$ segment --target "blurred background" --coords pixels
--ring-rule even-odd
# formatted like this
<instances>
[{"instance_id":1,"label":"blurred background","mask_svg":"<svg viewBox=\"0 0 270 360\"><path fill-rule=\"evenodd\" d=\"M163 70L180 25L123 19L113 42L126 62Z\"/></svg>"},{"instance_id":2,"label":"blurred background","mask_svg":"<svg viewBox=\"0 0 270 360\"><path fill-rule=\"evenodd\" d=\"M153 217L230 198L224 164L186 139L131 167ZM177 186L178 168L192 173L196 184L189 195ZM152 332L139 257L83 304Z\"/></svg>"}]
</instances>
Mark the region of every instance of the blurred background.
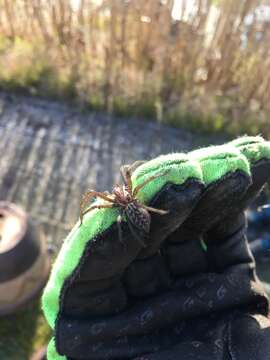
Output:
<instances>
[{"instance_id":1,"label":"blurred background","mask_svg":"<svg viewBox=\"0 0 270 360\"><path fill-rule=\"evenodd\" d=\"M104 109L119 115L131 115L155 118L165 123L210 131L243 132L268 134L269 130L267 118L270 107L270 76L269 65L270 8L269 1L249 0L188 0L130 0L1 0L0 27L0 82L2 88L27 91L32 94L75 101L82 106L96 110Z\"/></svg>"},{"instance_id":2,"label":"blurred background","mask_svg":"<svg viewBox=\"0 0 270 360\"><path fill-rule=\"evenodd\" d=\"M18 204L24 209L37 233L36 238L44 238L51 257L56 256L64 238L78 217L80 197L88 189L111 190L113 183L119 180L120 165L174 151L187 151L199 146L220 143L242 134L270 136L270 1L248 0L21 0L0 0L0 200ZM47 342L50 332L42 317L38 300L18 313L0 316L0 360L28 360L35 349ZM253 241L252 247L262 269L269 265L269 244L270 212L266 208L259 213L250 210L250 236ZM1 245L1 210L0 206L0 260L6 257L7 247ZM265 192L254 208L268 202L269 195ZM263 270L262 277L270 282L270 276Z\"/></svg>"}]
</instances>

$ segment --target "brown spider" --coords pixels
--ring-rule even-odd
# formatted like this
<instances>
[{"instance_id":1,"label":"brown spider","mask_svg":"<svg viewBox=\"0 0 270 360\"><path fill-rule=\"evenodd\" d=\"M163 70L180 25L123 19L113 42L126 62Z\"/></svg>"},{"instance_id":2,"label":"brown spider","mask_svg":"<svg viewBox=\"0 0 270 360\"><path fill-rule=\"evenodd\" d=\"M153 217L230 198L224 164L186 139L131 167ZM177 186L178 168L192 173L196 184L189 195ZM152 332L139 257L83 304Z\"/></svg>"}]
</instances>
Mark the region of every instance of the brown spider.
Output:
<instances>
[{"instance_id":1,"label":"brown spider","mask_svg":"<svg viewBox=\"0 0 270 360\"><path fill-rule=\"evenodd\" d=\"M82 199L80 206L80 220L82 225L83 216L90 211L96 209L117 207L120 209L120 213L117 219L117 223L120 241L122 242L122 232L121 225L122 219L125 219L134 238L141 243L144 247L145 245L141 238L140 233L142 234L144 238L149 234L151 219L149 212L158 213L156 214L164 215L168 213L168 211L154 208L142 204L136 197L138 193L146 184L155 179L168 173L168 171L151 176L141 184L132 189L131 173L143 162L136 162L131 166L121 166L120 171L125 185L115 185L111 194L107 192L99 192L92 190L86 192ZM110 203L108 204L93 205L85 210L85 205L94 197L99 197Z\"/></svg>"}]
</instances>

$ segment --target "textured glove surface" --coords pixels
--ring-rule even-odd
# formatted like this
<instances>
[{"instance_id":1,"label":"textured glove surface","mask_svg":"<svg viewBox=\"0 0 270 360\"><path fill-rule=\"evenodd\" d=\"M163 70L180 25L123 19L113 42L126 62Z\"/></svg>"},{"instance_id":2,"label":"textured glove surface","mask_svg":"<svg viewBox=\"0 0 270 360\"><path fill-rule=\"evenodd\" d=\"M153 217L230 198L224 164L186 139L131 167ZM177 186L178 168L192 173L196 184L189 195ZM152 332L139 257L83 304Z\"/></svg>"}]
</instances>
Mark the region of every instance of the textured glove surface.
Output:
<instances>
[{"instance_id":1,"label":"textured glove surface","mask_svg":"<svg viewBox=\"0 0 270 360\"><path fill-rule=\"evenodd\" d=\"M138 193L139 200L157 208L170 210L167 215L152 214L150 235L145 248L132 236L126 223L122 223L122 243L119 238L116 222L118 209L105 209L93 211L84 216L83 226L76 225L66 240L57 259L43 297L43 306L45 315L55 334L49 346L48 359L184 359L246 359L257 360L266 359L266 353L270 351L270 322L267 317L268 303L254 272L254 265L245 236L246 229L244 211L270 177L270 144L259 137L254 138L246 137L224 145L197 150L187 154L177 154L162 156L138 167L133 174L132 181L134 187L153 175L168 170L167 175L152 181Z\"/></svg>"}]
</instances>

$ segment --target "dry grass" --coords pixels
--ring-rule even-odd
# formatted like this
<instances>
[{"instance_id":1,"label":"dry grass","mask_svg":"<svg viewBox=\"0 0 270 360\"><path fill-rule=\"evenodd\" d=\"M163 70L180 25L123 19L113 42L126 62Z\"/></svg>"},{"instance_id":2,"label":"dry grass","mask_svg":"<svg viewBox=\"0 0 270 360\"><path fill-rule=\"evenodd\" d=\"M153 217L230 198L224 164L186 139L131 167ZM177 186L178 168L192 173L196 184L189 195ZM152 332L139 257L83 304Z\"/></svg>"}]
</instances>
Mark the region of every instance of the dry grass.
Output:
<instances>
[{"instance_id":1,"label":"dry grass","mask_svg":"<svg viewBox=\"0 0 270 360\"><path fill-rule=\"evenodd\" d=\"M268 135L270 131L268 116L270 112L270 23L259 12L265 1L249 0L225 0L215 1L205 0L183 1L178 13L179 21L172 21L173 0L116 0L100 1L82 0L76 2L76 8L67 0L0 0L0 83L4 88L25 89L35 94L72 99L83 105L114 111L118 114L154 117L171 124L215 131L261 133ZM190 3L195 3L191 10Z\"/></svg>"}]
</instances>

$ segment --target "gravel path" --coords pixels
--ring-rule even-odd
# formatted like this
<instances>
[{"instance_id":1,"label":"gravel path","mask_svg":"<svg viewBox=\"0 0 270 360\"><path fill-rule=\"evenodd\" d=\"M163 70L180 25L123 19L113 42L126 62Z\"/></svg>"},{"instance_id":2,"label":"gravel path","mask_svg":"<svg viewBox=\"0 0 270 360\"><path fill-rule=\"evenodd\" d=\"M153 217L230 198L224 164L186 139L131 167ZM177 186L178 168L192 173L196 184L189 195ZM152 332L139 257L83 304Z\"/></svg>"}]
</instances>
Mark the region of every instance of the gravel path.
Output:
<instances>
[{"instance_id":1,"label":"gravel path","mask_svg":"<svg viewBox=\"0 0 270 360\"><path fill-rule=\"evenodd\" d=\"M127 164L139 159L150 159L164 153L186 151L198 146L223 141L217 138L196 135L181 129L175 129L152 122L145 122L133 119L119 119L103 113L92 112L84 114L65 105L31 98L4 94L0 94L0 200L10 200L22 205L30 214L35 221L39 223L45 232L49 243L58 247L78 217L79 213L79 202L82 194L88 188L94 188L101 191L112 188L113 184L119 180L119 167L123 164Z\"/></svg>"}]
</instances>

